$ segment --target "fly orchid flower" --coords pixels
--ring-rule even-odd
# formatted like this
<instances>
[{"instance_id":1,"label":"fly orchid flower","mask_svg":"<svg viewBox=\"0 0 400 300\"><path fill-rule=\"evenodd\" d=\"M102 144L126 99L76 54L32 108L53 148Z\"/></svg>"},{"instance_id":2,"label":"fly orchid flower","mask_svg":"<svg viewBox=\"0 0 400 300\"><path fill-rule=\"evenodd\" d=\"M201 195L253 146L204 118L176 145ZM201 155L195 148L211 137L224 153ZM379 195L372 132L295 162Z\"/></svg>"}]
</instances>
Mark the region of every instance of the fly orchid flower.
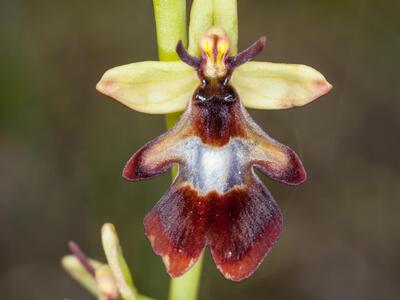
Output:
<instances>
[{"instance_id":1,"label":"fly orchid flower","mask_svg":"<svg viewBox=\"0 0 400 300\"><path fill-rule=\"evenodd\" d=\"M254 172L254 166L273 179L291 185L301 184L306 178L306 173L300 160L294 151L269 137L251 118L244 107L264 109L281 109L304 105L329 91L332 87L318 71L306 66L247 61L253 59L264 47L266 39L262 37L245 51L230 57L230 42L225 32L220 28L212 27L205 32L200 42L201 56L197 57L190 55L179 41L176 50L182 62L139 62L115 68L107 71L96 87L99 91L138 111L149 113L171 113L186 109L177 124L167 132L146 144L133 155L123 170L123 178L134 181L152 178L165 172L175 164L179 164L179 171L173 183L167 192L144 219L145 231L156 254L161 256L169 274L173 277L182 275L197 261L205 246L209 246L215 262L224 276L229 279L239 281L251 275L261 263L277 239L282 229L282 217L279 208L268 190Z\"/></svg>"}]
</instances>

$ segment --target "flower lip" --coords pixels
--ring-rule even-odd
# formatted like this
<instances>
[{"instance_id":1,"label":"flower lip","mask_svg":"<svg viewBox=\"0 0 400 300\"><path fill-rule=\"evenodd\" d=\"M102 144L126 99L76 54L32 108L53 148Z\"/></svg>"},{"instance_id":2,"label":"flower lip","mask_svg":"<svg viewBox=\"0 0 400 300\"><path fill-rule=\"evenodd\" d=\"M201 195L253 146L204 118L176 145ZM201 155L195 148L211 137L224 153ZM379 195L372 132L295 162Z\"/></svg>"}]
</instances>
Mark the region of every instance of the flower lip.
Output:
<instances>
[{"instance_id":1,"label":"flower lip","mask_svg":"<svg viewBox=\"0 0 400 300\"><path fill-rule=\"evenodd\" d=\"M161 256L168 273L174 277L182 275L194 264L205 247L209 246L213 257L219 269L226 278L237 281L247 278L256 270L276 241L282 229L282 217L277 204L268 190L261 182L253 170L255 166L272 179L288 184L296 185L305 181L305 171L299 158L291 149L275 141L259 128L245 110L234 87L219 80L211 80L205 79L193 94L185 112L173 128L144 146L133 155L124 168L124 178L130 180L148 179L166 172L175 163L179 163L179 170L176 178L167 192L145 218L145 232L151 243L155 253ZM245 56L236 62L245 61L249 56Z\"/></svg>"}]
</instances>

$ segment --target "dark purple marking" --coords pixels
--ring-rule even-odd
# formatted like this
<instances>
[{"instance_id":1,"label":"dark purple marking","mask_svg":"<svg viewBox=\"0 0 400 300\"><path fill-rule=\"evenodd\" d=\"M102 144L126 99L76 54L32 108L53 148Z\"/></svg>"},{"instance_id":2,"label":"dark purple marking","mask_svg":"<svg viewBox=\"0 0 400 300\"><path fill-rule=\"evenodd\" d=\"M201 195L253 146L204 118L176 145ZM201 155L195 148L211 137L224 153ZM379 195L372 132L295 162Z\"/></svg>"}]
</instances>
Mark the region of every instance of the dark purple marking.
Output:
<instances>
[{"instance_id":1,"label":"dark purple marking","mask_svg":"<svg viewBox=\"0 0 400 300\"><path fill-rule=\"evenodd\" d=\"M245 135L243 124L243 120L241 112L241 105L237 94L232 87L227 86L220 82L215 82L212 84L208 84L201 85L195 93L193 98L192 113L192 121L196 134L202 139L203 143L215 146L222 146L229 142L231 137L241 137Z\"/></svg>"}]
</instances>

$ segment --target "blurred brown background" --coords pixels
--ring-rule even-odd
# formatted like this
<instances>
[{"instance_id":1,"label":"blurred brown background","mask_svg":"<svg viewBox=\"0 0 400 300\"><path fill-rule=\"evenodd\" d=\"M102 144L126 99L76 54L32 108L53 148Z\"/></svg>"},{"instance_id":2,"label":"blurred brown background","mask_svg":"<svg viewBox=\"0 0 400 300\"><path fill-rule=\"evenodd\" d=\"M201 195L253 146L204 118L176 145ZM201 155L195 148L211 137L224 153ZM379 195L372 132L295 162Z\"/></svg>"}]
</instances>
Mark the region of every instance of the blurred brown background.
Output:
<instances>
[{"instance_id":1,"label":"blurred brown background","mask_svg":"<svg viewBox=\"0 0 400 300\"><path fill-rule=\"evenodd\" d=\"M7 0L0 3L0 261L0 299L89 299L89 295L59 267L59 258L67 252L66 243L73 238L93 257L104 260L99 234L100 225L109 220L116 225L137 286L146 295L165 299L168 282L161 260L153 254L143 232L142 219L169 186L169 174L143 183L129 183L121 180L121 170L130 155L146 142L164 131L164 117L139 114L97 93L94 86L104 71L111 67L136 61L157 59L151 0L94 1ZM240 1L239 5L241 50L264 33L268 38L268 45L259 60L308 64L320 70L335 87L329 95L306 107L284 111L251 111L252 115L271 136L295 149L302 158L309 174L309 181L301 187L294 188L274 183L263 177L280 205L285 217L285 228L279 242L254 276L238 285L223 279L208 254L203 272L200 299L400 299L400 200L400 159L400 90L398 81L400 42L399 1L340 0L332 1Z\"/></svg>"}]
</instances>

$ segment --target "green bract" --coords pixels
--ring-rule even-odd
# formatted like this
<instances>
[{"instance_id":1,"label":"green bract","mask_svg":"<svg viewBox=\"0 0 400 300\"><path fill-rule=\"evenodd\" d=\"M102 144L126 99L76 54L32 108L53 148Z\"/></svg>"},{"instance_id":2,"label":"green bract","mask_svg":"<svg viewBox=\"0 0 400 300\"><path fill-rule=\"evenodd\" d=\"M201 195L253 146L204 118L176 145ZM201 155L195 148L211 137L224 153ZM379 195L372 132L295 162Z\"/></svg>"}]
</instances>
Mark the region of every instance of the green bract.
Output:
<instances>
[{"instance_id":1,"label":"green bract","mask_svg":"<svg viewBox=\"0 0 400 300\"><path fill-rule=\"evenodd\" d=\"M62 258L61 263L66 272L70 274L70 276L80 283L92 294L98 298L99 298L100 294L98 286L96 281L94 277L85 269L77 258L73 255L66 255ZM95 260L90 259L90 263L95 269L105 264L103 264Z\"/></svg>"},{"instance_id":2,"label":"green bract","mask_svg":"<svg viewBox=\"0 0 400 300\"><path fill-rule=\"evenodd\" d=\"M107 264L88 258L86 256L75 243L70 242L70 249L73 255L67 255L62 258L62 266L71 276L80 283L99 300L153 300L138 293L133 283L129 269L125 261L115 228L112 224L107 223L103 225L101 234L104 251L107 259Z\"/></svg>"},{"instance_id":3,"label":"green bract","mask_svg":"<svg viewBox=\"0 0 400 300\"><path fill-rule=\"evenodd\" d=\"M124 300L135 300L137 292L133 284L129 268L128 267L123 256L118 237L116 233L115 227L109 223L105 223L102 228L102 238L103 248L110 268L115 278L116 284L121 295Z\"/></svg>"}]
</instances>

